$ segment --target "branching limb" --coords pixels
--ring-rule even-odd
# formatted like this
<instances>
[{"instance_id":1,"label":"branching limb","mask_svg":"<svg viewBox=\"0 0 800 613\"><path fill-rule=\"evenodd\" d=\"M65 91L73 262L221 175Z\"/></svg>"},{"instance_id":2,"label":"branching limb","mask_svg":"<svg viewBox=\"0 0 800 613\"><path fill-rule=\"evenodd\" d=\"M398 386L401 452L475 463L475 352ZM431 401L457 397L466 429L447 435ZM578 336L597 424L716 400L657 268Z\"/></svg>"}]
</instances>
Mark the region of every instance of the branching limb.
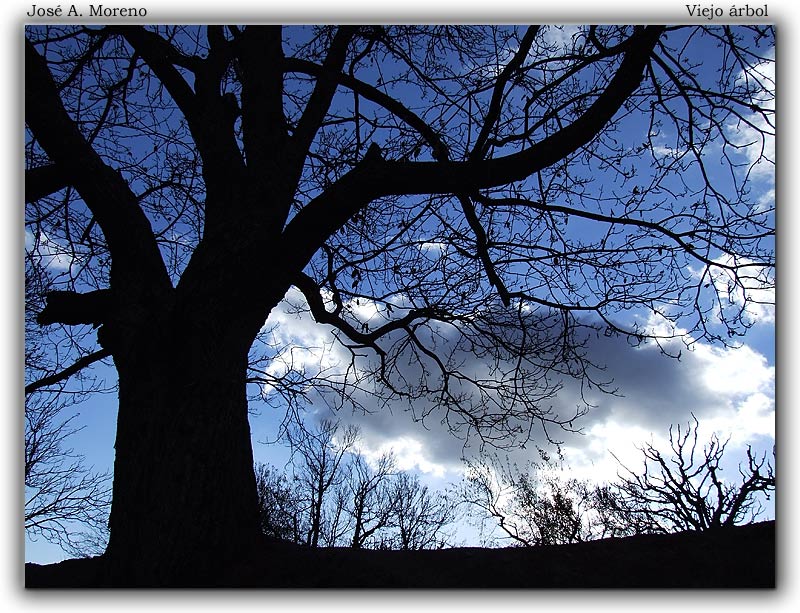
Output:
<instances>
[{"instance_id":1,"label":"branching limb","mask_svg":"<svg viewBox=\"0 0 800 613\"><path fill-rule=\"evenodd\" d=\"M297 58L286 58L284 62L285 72L297 72L319 77L324 74L331 79L335 79L338 84L351 90L360 96L382 107L394 115L419 133L432 149L434 159L441 161L449 158L448 148L441 136L427 123L398 99L388 95L377 88L348 74L329 72L323 67L309 61Z\"/></svg>"},{"instance_id":2,"label":"branching limb","mask_svg":"<svg viewBox=\"0 0 800 613\"><path fill-rule=\"evenodd\" d=\"M41 145L69 182L76 188L95 216L105 235L113 259L112 275L140 292L165 289L172 286L152 232L151 225L126 181L104 162L79 131L64 107L46 62L31 43L26 41L25 111L27 124Z\"/></svg>"},{"instance_id":3,"label":"branching limb","mask_svg":"<svg viewBox=\"0 0 800 613\"><path fill-rule=\"evenodd\" d=\"M744 521L752 522L761 511L758 495L769 496L769 492L775 489L775 480L771 465L767 464L766 474L761 473L766 462L764 458L756 460L749 446L747 450L748 464L739 468L742 479L740 485L724 479L719 475L727 441L722 443L715 434L699 454L697 436L699 424L693 416L694 422L684 430L670 428L670 448L673 454L668 458L651 444L640 448L644 461L642 472L636 472L623 466L626 474L620 476L621 481L618 488L628 516L645 516L658 519L659 528L664 531L689 530L701 531L736 525Z\"/></svg>"},{"instance_id":4,"label":"branching limb","mask_svg":"<svg viewBox=\"0 0 800 613\"><path fill-rule=\"evenodd\" d=\"M44 377L25 386L25 393L26 395L48 386L58 383L67 379L93 363L103 360L111 355L111 351L107 349L102 349L82 357L70 366L55 374Z\"/></svg>"},{"instance_id":5,"label":"branching limb","mask_svg":"<svg viewBox=\"0 0 800 613\"><path fill-rule=\"evenodd\" d=\"M377 343L379 339L394 331L407 328L414 322L420 320L428 320L437 316L436 309L411 309L403 316L389 322L370 331L358 330L338 315L327 310L315 281L305 273L301 273L294 278L294 284L303 294L315 319L319 323L331 325L345 334L353 341L366 347L370 347L379 353L383 353Z\"/></svg>"},{"instance_id":6,"label":"branching limb","mask_svg":"<svg viewBox=\"0 0 800 613\"><path fill-rule=\"evenodd\" d=\"M283 74L281 66L283 61L282 30L276 26L263 27L248 27L236 41L237 56L242 82L242 110L243 142L248 164L255 177L258 173L270 175L281 171L268 165L275 158L274 152L285 151L287 138L282 97L283 89Z\"/></svg>"},{"instance_id":7,"label":"branching limb","mask_svg":"<svg viewBox=\"0 0 800 613\"><path fill-rule=\"evenodd\" d=\"M574 122L523 151L484 161L450 162L417 162L378 160L367 160L357 165L328 190L313 200L297 214L284 231L284 238L290 245L304 242L315 245L323 243L358 211L376 198L390 195L467 193L524 179L534 173L555 163L592 140L608 122L640 84L649 54L664 29L651 26L638 31L613 78L591 106ZM302 269L314 253L308 252L297 268Z\"/></svg>"},{"instance_id":8,"label":"branching limb","mask_svg":"<svg viewBox=\"0 0 800 613\"><path fill-rule=\"evenodd\" d=\"M202 60L196 57L188 57L181 53L171 44L155 32L148 30L141 26L127 26L118 30L132 47L137 51L157 75L172 97L184 113L189 121L196 121L198 108L195 92L174 65L181 65L195 72L199 70Z\"/></svg>"},{"instance_id":9,"label":"branching limb","mask_svg":"<svg viewBox=\"0 0 800 613\"><path fill-rule=\"evenodd\" d=\"M58 166L54 164L43 166L26 170L25 177L25 202L29 203L48 196L65 188L68 184L66 176Z\"/></svg>"},{"instance_id":10,"label":"branching limb","mask_svg":"<svg viewBox=\"0 0 800 613\"><path fill-rule=\"evenodd\" d=\"M487 154L487 141L500 115L505 88L509 81L520 69L530 50L534 40L540 29L540 26L529 26L519 45L517 50L512 58L506 65L495 82L490 103L480 132L469 157L474 160L481 159Z\"/></svg>"},{"instance_id":11,"label":"branching limb","mask_svg":"<svg viewBox=\"0 0 800 613\"><path fill-rule=\"evenodd\" d=\"M331 76L340 73L345 63L347 48L359 28L352 26L341 26L336 31L318 77L317 82L295 131L293 137L293 147L299 160L304 159L314 137L317 133L328 110L336 90L337 80Z\"/></svg>"},{"instance_id":12,"label":"branching limb","mask_svg":"<svg viewBox=\"0 0 800 613\"><path fill-rule=\"evenodd\" d=\"M37 322L41 325L47 325L58 323L69 325L91 324L96 327L105 322L109 314L111 305L110 290L97 290L83 294L71 291L53 291L46 294L46 306L37 317Z\"/></svg>"}]
</instances>

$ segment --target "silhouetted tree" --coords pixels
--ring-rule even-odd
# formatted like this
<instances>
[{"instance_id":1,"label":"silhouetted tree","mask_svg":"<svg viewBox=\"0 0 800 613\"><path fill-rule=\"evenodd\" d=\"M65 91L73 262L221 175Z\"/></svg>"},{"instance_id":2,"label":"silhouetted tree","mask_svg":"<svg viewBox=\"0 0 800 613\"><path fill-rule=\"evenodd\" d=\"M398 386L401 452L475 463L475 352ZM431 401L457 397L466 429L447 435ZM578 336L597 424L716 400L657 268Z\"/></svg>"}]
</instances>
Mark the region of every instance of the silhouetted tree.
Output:
<instances>
[{"instance_id":1,"label":"silhouetted tree","mask_svg":"<svg viewBox=\"0 0 800 613\"><path fill-rule=\"evenodd\" d=\"M349 468L347 511L352 519L352 537L350 543L352 548L363 548L375 534L388 526L395 510L395 504L390 487L390 479L395 470L395 460L393 455L385 454L379 457L374 467L369 464L362 454L356 453L352 458Z\"/></svg>"},{"instance_id":2,"label":"silhouetted tree","mask_svg":"<svg viewBox=\"0 0 800 613\"><path fill-rule=\"evenodd\" d=\"M739 480L727 480L723 474L722 462L728 440L722 442L715 432L701 449L698 445L698 421L693 415L693 421L685 426L670 427L670 451L666 455L649 443L641 447L643 466L640 472L624 466L617 488L624 504L623 515L631 517L632 523L647 517L652 525L652 531L671 532L691 530L700 531L753 522L763 511L761 496L768 498L775 487L774 468L764 455L757 457L749 445L746 452L747 462L739 465Z\"/></svg>"},{"instance_id":3,"label":"silhouetted tree","mask_svg":"<svg viewBox=\"0 0 800 613\"><path fill-rule=\"evenodd\" d=\"M304 400L374 410L403 401L418 420L435 414L457 434L511 446L552 427L571 427L576 414L556 415L549 400L568 376L592 386L604 383L581 349L592 333L624 334L634 343L683 335L724 343L751 325L752 290L773 286L773 207L752 184L773 162L773 32L769 26L592 26L575 28L474 26L110 26L28 25L25 44L26 224L35 249L57 250L64 270L37 319L41 325L98 329L78 343L62 376L110 355L119 377L119 404L107 564L118 580L160 584L211 571L248 551L261 531L248 420L248 392L297 411ZM298 308L332 330L330 342L351 359L337 371L297 361L263 324L287 294ZM678 323L680 328L645 324L648 314ZM468 355L492 366L483 370Z\"/></svg>"},{"instance_id":4,"label":"silhouetted tree","mask_svg":"<svg viewBox=\"0 0 800 613\"><path fill-rule=\"evenodd\" d=\"M262 533L272 538L286 540L297 543L303 543L308 531L306 525L307 516L306 509L303 505L304 499L303 493L299 491L296 482L288 477L273 466L256 462L255 471L261 522Z\"/></svg>"},{"instance_id":5,"label":"silhouetted tree","mask_svg":"<svg viewBox=\"0 0 800 613\"><path fill-rule=\"evenodd\" d=\"M390 523L394 533L387 541L391 548L405 550L436 549L446 546L450 537L446 530L456 519L456 506L441 492L430 491L428 487L421 484L417 476L402 472L393 479L390 488L390 498L393 503L393 511Z\"/></svg>"},{"instance_id":6,"label":"silhouetted tree","mask_svg":"<svg viewBox=\"0 0 800 613\"><path fill-rule=\"evenodd\" d=\"M460 499L468 504L471 513L478 516L479 522L492 521L504 534L518 545L531 546L574 543L599 538L603 530L594 508L597 498L597 487L587 481L568 476L567 472L548 456L544 451L540 449L541 461L528 463L525 467L484 459L467 461L466 476L460 490Z\"/></svg>"},{"instance_id":7,"label":"silhouetted tree","mask_svg":"<svg viewBox=\"0 0 800 613\"><path fill-rule=\"evenodd\" d=\"M333 486L322 507L321 526L319 545L325 547L348 546L352 543L349 535L352 529L351 517L347 511L348 497L348 491L346 481L348 475L349 463L342 466L340 480Z\"/></svg>"},{"instance_id":8,"label":"silhouetted tree","mask_svg":"<svg viewBox=\"0 0 800 613\"><path fill-rule=\"evenodd\" d=\"M630 501L622 495L616 483L599 485L595 487L592 496L592 509L595 514L595 524L598 529L596 538L632 536L643 534L651 534L660 532L657 521L647 513L638 512Z\"/></svg>"},{"instance_id":9,"label":"silhouetted tree","mask_svg":"<svg viewBox=\"0 0 800 613\"><path fill-rule=\"evenodd\" d=\"M384 453L373 466L357 451L351 451L341 458L331 486L322 498L317 546L349 546L353 548L373 548L410 550L440 548L447 543L446 529L455 519L455 509L444 495L420 484L418 478L394 469L394 456ZM263 532L269 536L299 543L313 543L308 526L310 501L318 499L311 481L300 477L290 477L271 466L256 463L256 473ZM290 473L302 474L306 470L304 458L300 455L298 464L288 467Z\"/></svg>"},{"instance_id":10,"label":"silhouetted tree","mask_svg":"<svg viewBox=\"0 0 800 613\"><path fill-rule=\"evenodd\" d=\"M348 453L358 441L359 433L357 428L350 426L341 430L338 422L323 420L318 427L311 430L299 427L288 431L287 436L293 452L298 456L299 461L295 469L295 476L299 480L301 491L306 498L309 517L306 544L315 547L319 547L321 535L326 532L325 544L331 545L338 541L344 497L337 491L346 479L346 473L343 469ZM333 505L333 509L326 509L327 497L334 492L337 497L337 504Z\"/></svg>"},{"instance_id":11,"label":"silhouetted tree","mask_svg":"<svg viewBox=\"0 0 800 613\"><path fill-rule=\"evenodd\" d=\"M26 405L25 426L25 531L33 539L40 537L59 546L70 555L77 556L98 555L104 552L108 535L107 522L111 499L111 474L93 471L85 466L85 459L70 448L68 439L81 429L74 424L75 416L63 418L62 408L53 397Z\"/></svg>"}]
</instances>

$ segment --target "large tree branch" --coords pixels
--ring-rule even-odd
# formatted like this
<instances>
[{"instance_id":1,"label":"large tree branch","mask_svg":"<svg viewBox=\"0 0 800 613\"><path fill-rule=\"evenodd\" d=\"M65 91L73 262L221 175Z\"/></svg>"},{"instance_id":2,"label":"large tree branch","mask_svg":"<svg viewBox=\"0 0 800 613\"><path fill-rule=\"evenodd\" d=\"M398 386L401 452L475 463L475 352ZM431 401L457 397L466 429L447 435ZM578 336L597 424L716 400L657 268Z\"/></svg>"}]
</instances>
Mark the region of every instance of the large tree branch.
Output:
<instances>
[{"instance_id":1,"label":"large tree branch","mask_svg":"<svg viewBox=\"0 0 800 613\"><path fill-rule=\"evenodd\" d=\"M349 75L335 72L328 66L319 66L310 62L289 58L285 64L287 69L310 74L323 75L328 79L333 79L365 98L380 105L410 126L417 130L431 148L434 159L440 162L449 160L449 151L441 136L421 118L394 98L369 85ZM488 252L486 233L477 216L469 196L460 193L458 197L466 218L475 235L477 252L492 286L496 289L506 307L510 302L509 292L495 269ZM533 26L527 32L516 55L506 68L501 76L490 106L490 110L485 121L484 130L476 145L476 150L482 149L499 110L503 86L522 62L529 50L538 28Z\"/></svg>"},{"instance_id":2,"label":"large tree branch","mask_svg":"<svg viewBox=\"0 0 800 613\"><path fill-rule=\"evenodd\" d=\"M636 31L614 76L592 105L574 122L530 147L517 153L488 160L425 162L389 161L368 153L364 159L334 185L307 205L284 230L284 240L294 246L301 244L308 245L308 249L297 249L292 265L301 271L321 244L367 203L383 196L425 194L464 194L521 180L557 162L587 144L597 136L639 86L651 52L664 30L662 26L649 26Z\"/></svg>"},{"instance_id":3,"label":"large tree branch","mask_svg":"<svg viewBox=\"0 0 800 613\"><path fill-rule=\"evenodd\" d=\"M322 70L317 78L317 82L295 131L292 140L295 153L301 164L329 108L337 85L337 80L331 76L340 73L345 62L347 49L358 28L354 26L341 26L337 30L322 66Z\"/></svg>"},{"instance_id":4,"label":"large tree branch","mask_svg":"<svg viewBox=\"0 0 800 613\"><path fill-rule=\"evenodd\" d=\"M283 56L282 43L282 31L280 26L249 26L237 41L237 47L242 88L242 118L244 147L249 165L260 167L277 151L283 150L286 139L286 130L283 103L283 72L281 68Z\"/></svg>"},{"instance_id":5,"label":"large tree branch","mask_svg":"<svg viewBox=\"0 0 800 613\"><path fill-rule=\"evenodd\" d=\"M233 128L239 110L232 95L221 95L221 81L228 65L233 56L231 44L218 40L213 33L218 31L212 27L212 51L205 60L180 53L173 45L158 34L141 26L126 26L115 28L142 58L165 87L185 117L203 161L203 172L212 202L215 190L221 184L233 181L244 168ZM194 90L175 66L185 66L192 71L195 77Z\"/></svg>"},{"instance_id":6,"label":"large tree branch","mask_svg":"<svg viewBox=\"0 0 800 613\"><path fill-rule=\"evenodd\" d=\"M465 217L475 236L476 244L476 252L483 266L490 284L496 289L501 300L507 308L510 304L510 294L505 284L500 277L491 258L487 234L477 215L475 208L470 197L465 195L459 195L458 199Z\"/></svg>"},{"instance_id":7,"label":"large tree branch","mask_svg":"<svg viewBox=\"0 0 800 613\"><path fill-rule=\"evenodd\" d=\"M96 326L105 322L111 309L111 298L109 290L97 290L86 293L81 293L70 291L51 291L46 294L46 307L37 315L37 323L44 326L59 323L70 325L90 324Z\"/></svg>"},{"instance_id":8,"label":"large tree branch","mask_svg":"<svg viewBox=\"0 0 800 613\"><path fill-rule=\"evenodd\" d=\"M338 329L353 341L361 345L375 349L379 353L383 353L376 343L379 339L394 331L407 328L416 321L423 319L429 319L441 314L434 308L416 309L411 309L402 316L372 330L365 328L358 330L351 324L343 319L336 313L331 312L326 309L320 293L320 289L314 280L303 272L294 277L293 283L303 294L314 318L319 323L330 325Z\"/></svg>"},{"instance_id":9,"label":"large tree branch","mask_svg":"<svg viewBox=\"0 0 800 613\"><path fill-rule=\"evenodd\" d=\"M425 193L448 193L469 192L519 181L565 158L593 140L633 94L641 82L650 53L663 31L663 27L649 26L633 36L632 42L614 76L592 105L575 121L530 147L517 153L482 161L452 162L445 163L425 162L420 163L385 161L373 180L382 184L380 195L403 195Z\"/></svg>"},{"instance_id":10,"label":"large tree branch","mask_svg":"<svg viewBox=\"0 0 800 613\"><path fill-rule=\"evenodd\" d=\"M115 32L122 34L127 42L134 48L158 77L161 82L175 101L190 123L196 119L197 103L195 94L192 88L176 68L175 64L179 61L195 70L199 69L201 61L199 58L188 58L179 53L175 47L156 33L148 30L140 25L113 28Z\"/></svg>"},{"instance_id":11,"label":"large tree branch","mask_svg":"<svg viewBox=\"0 0 800 613\"><path fill-rule=\"evenodd\" d=\"M541 26L530 26L523 37L516 52L496 80L492 96L483 125L470 155L470 159L482 159L486 153L488 138L498 119L500 114L505 86L512 77L520 68L528 53Z\"/></svg>"},{"instance_id":12,"label":"large tree branch","mask_svg":"<svg viewBox=\"0 0 800 613\"><path fill-rule=\"evenodd\" d=\"M281 209L272 211L276 226L282 225L288 212L288 203L291 198L291 177L287 176L285 155L288 136L283 104L282 31L279 26L249 26L237 40L237 54L242 86L241 94L242 108L242 137L250 182L257 191L260 206L268 206L266 202L281 203ZM274 197L276 191L281 192L279 197Z\"/></svg>"},{"instance_id":13,"label":"large tree branch","mask_svg":"<svg viewBox=\"0 0 800 613\"><path fill-rule=\"evenodd\" d=\"M94 215L106 238L112 258L111 279L112 285L122 283L133 293L159 291L171 287L169 277L154 237L151 225L138 203L137 198L121 175L106 164L88 143L64 108L45 60L30 42L26 40L25 95L26 122L40 145L64 175L65 179L74 186Z\"/></svg>"},{"instance_id":14,"label":"large tree branch","mask_svg":"<svg viewBox=\"0 0 800 613\"><path fill-rule=\"evenodd\" d=\"M289 72L295 72L307 74L318 77L324 73L328 78L335 79L338 84L347 88L362 97L386 109L419 133L433 150L433 158L440 162L449 158L447 147L440 135L434 130L421 118L401 103L398 99L387 94L375 87L350 75L327 71L321 66L312 62L296 58L285 58L284 63L284 71Z\"/></svg>"},{"instance_id":15,"label":"large tree branch","mask_svg":"<svg viewBox=\"0 0 800 613\"><path fill-rule=\"evenodd\" d=\"M62 170L55 164L48 165L26 170L25 175L25 202L30 203L50 195L63 189L68 185L67 178Z\"/></svg>"}]
</instances>

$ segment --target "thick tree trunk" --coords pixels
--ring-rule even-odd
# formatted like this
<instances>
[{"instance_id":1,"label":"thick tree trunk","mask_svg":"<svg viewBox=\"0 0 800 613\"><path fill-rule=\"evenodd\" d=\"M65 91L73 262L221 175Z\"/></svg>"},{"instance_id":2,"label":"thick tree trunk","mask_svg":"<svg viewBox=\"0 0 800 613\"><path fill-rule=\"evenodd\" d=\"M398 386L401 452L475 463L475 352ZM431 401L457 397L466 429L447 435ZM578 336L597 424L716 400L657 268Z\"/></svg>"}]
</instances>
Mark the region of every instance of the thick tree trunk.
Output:
<instances>
[{"instance_id":1,"label":"thick tree trunk","mask_svg":"<svg viewBox=\"0 0 800 613\"><path fill-rule=\"evenodd\" d=\"M200 585L231 562L246 555L260 540L255 482L245 386L245 379L249 339L225 330L223 325L205 327L173 326L167 329L156 324L147 335L141 330L121 358L115 355L119 378L119 407L114 474L114 494L110 520L110 540L106 555L114 583L146 585Z\"/></svg>"}]
</instances>

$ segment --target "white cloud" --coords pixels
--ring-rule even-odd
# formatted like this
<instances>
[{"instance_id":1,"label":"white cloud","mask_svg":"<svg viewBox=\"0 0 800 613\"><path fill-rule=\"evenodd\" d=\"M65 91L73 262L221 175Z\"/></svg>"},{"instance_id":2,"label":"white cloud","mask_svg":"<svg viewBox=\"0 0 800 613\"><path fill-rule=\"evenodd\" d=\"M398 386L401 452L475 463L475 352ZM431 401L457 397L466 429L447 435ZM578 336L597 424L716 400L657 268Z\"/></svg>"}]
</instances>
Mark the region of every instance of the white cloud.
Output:
<instances>
[{"instance_id":1,"label":"white cloud","mask_svg":"<svg viewBox=\"0 0 800 613\"><path fill-rule=\"evenodd\" d=\"M707 419L703 425L708 433L715 432L722 437L730 436L731 442L735 447L743 448L749 444L754 443L760 438L774 443L775 433L775 401L773 393L761 393L757 392L746 395L742 401L736 404L726 413Z\"/></svg>"},{"instance_id":2,"label":"white cloud","mask_svg":"<svg viewBox=\"0 0 800 613\"><path fill-rule=\"evenodd\" d=\"M577 25L550 25L544 27L543 38L544 42L549 46L555 46L559 52L571 51L573 45L574 36L581 31L581 27Z\"/></svg>"},{"instance_id":3,"label":"white cloud","mask_svg":"<svg viewBox=\"0 0 800 613\"><path fill-rule=\"evenodd\" d=\"M722 441L730 437L728 455L737 461L744 459L744 446L759 443L762 449L769 447L775 436L775 368L769 365L766 358L747 345L736 348L719 348L696 342L692 351L684 351L680 361L659 356L656 348L646 345L625 354L613 353L610 372L624 397L599 397L597 408L587 416L584 436L570 438L565 450L569 464L578 476L604 481L613 481L620 467L609 451L618 457L622 465L635 469L640 467L642 457L636 446L650 442L659 449L669 450L669 425L687 424L696 416L700 422L699 437L706 442L715 431Z\"/></svg>"},{"instance_id":4,"label":"white cloud","mask_svg":"<svg viewBox=\"0 0 800 613\"><path fill-rule=\"evenodd\" d=\"M447 250L448 246L446 243L431 241L427 242L420 243L420 250L424 252L432 252L431 254L434 258Z\"/></svg>"},{"instance_id":5,"label":"white cloud","mask_svg":"<svg viewBox=\"0 0 800 613\"><path fill-rule=\"evenodd\" d=\"M743 396L747 397L754 394L762 394L771 390L774 384L775 368L767 365L767 359L746 345L735 349L723 349L701 344L695 348L693 357L697 367L702 373L702 383L713 393L717 394L722 398L728 398L732 401Z\"/></svg>"},{"instance_id":6,"label":"white cloud","mask_svg":"<svg viewBox=\"0 0 800 613\"><path fill-rule=\"evenodd\" d=\"M753 209L754 213L762 213L772 211L775 209L775 191L774 188L765 191L760 195Z\"/></svg>"},{"instance_id":7,"label":"white cloud","mask_svg":"<svg viewBox=\"0 0 800 613\"><path fill-rule=\"evenodd\" d=\"M714 260L719 266L710 267L708 273L718 294L723 300L727 300L732 307L743 308L746 319L753 323L767 323L771 324L775 322L775 281L772 269L754 264L752 260L726 255ZM696 278L703 274L701 270L689 269ZM729 269L736 266L736 272Z\"/></svg>"},{"instance_id":8,"label":"white cloud","mask_svg":"<svg viewBox=\"0 0 800 613\"><path fill-rule=\"evenodd\" d=\"M327 378L334 381L341 380L344 376L342 364L346 364L345 350L332 338L330 327L317 324L308 312L304 298L299 290L291 288L282 302L273 310L262 328L262 335L266 336L270 357L264 372L268 376L278 378L294 373L302 373L307 380L323 374ZM269 393L272 387L268 384L264 384L264 393Z\"/></svg>"},{"instance_id":9,"label":"white cloud","mask_svg":"<svg viewBox=\"0 0 800 613\"><path fill-rule=\"evenodd\" d=\"M401 436L396 438L385 440L376 444L374 434L368 431L358 451L372 464L376 464L378 459L385 454L392 453L396 460L395 465L397 469L404 471L414 470L437 477L443 477L447 471L447 466L431 460L424 447L423 442L412 436Z\"/></svg>"},{"instance_id":10,"label":"white cloud","mask_svg":"<svg viewBox=\"0 0 800 613\"><path fill-rule=\"evenodd\" d=\"M751 177L774 181L775 143L774 115L769 122L761 113L753 112L744 114L743 118L731 122L728 126L729 134L732 142L739 147L749 163ZM755 96L758 105L768 111L775 111L775 90L776 80L774 61L766 61L755 65L749 70L740 72L737 78L738 83L750 90L758 90Z\"/></svg>"}]
</instances>

